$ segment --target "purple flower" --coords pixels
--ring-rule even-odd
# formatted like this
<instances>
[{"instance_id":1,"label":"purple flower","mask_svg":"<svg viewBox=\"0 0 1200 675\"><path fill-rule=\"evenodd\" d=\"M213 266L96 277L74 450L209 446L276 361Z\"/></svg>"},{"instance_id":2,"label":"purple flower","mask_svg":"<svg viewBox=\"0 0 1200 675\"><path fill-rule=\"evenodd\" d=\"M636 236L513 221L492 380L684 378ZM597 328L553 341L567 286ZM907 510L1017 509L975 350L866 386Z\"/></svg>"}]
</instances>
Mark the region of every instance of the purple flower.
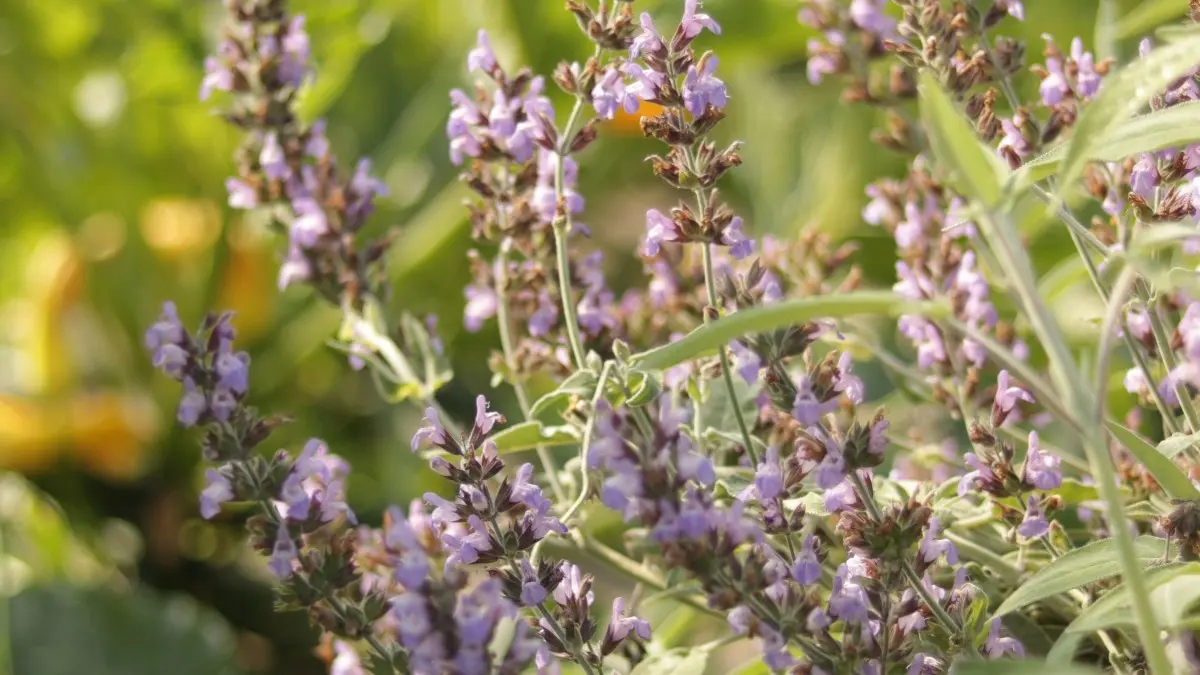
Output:
<instances>
[{"instance_id":1,"label":"purple flower","mask_svg":"<svg viewBox=\"0 0 1200 675\"><path fill-rule=\"evenodd\" d=\"M278 275L278 287L281 292L292 284L310 279L312 274L312 268L311 264L301 249L292 242L289 246L289 252L280 268Z\"/></svg>"},{"instance_id":2,"label":"purple flower","mask_svg":"<svg viewBox=\"0 0 1200 675\"><path fill-rule=\"evenodd\" d=\"M994 475L990 467L982 463L978 456L972 452L968 452L964 457L965 463L974 469L962 476L960 480L957 492L958 496L962 497L972 490L980 479L987 480L991 479Z\"/></svg>"},{"instance_id":3,"label":"purple flower","mask_svg":"<svg viewBox=\"0 0 1200 675\"><path fill-rule=\"evenodd\" d=\"M286 524L279 524L277 535L268 564L268 566L280 579L287 579L294 571L295 562L298 558L296 546L287 529Z\"/></svg>"},{"instance_id":4,"label":"purple flower","mask_svg":"<svg viewBox=\"0 0 1200 675\"><path fill-rule=\"evenodd\" d=\"M258 206L259 202L257 190L241 180L234 178L228 178L225 183L228 194L228 204L231 208L240 209L250 209Z\"/></svg>"},{"instance_id":5,"label":"purple flower","mask_svg":"<svg viewBox=\"0 0 1200 675\"><path fill-rule=\"evenodd\" d=\"M730 247L730 254L735 260L740 260L752 254L756 243L745 236L743 229L743 219L739 216L735 216L725 228L721 235L720 244Z\"/></svg>"},{"instance_id":6,"label":"purple flower","mask_svg":"<svg viewBox=\"0 0 1200 675\"><path fill-rule=\"evenodd\" d=\"M452 443L452 440L441 422L437 411L434 407L430 407L425 410L423 421L427 424L419 428L411 440L411 448L414 453L424 441L440 447L444 447Z\"/></svg>"},{"instance_id":7,"label":"purple flower","mask_svg":"<svg viewBox=\"0 0 1200 675\"><path fill-rule=\"evenodd\" d=\"M1060 467L1061 459L1057 456L1040 450L1039 439L1036 431L1031 431L1029 435L1027 456L1024 463L1022 479L1024 483L1038 489L1049 490L1060 487L1062 483L1062 475Z\"/></svg>"},{"instance_id":8,"label":"purple flower","mask_svg":"<svg viewBox=\"0 0 1200 675\"><path fill-rule=\"evenodd\" d=\"M656 54L665 51L666 47L661 37L656 31L649 13L643 12L640 17L641 32L634 37L631 44L629 57L632 61L644 53Z\"/></svg>"},{"instance_id":9,"label":"purple flower","mask_svg":"<svg viewBox=\"0 0 1200 675\"><path fill-rule=\"evenodd\" d=\"M234 82L233 72L216 57L209 56L204 61L205 75L202 81L199 97L202 102L209 99L213 91L228 91L232 90ZM223 42L219 51L224 52L227 44Z\"/></svg>"},{"instance_id":10,"label":"purple flower","mask_svg":"<svg viewBox=\"0 0 1200 675\"><path fill-rule=\"evenodd\" d=\"M777 448L772 446L767 449L764 459L760 462L755 474L754 484L757 489L759 498L765 501L773 500L783 492L783 483Z\"/></svg>"},{"instance_id":11,"label":"purple flower","mask_svg":"<svg viewBox=\"0 0 1200 675\"><path fill-rule=\"evenodd\" d=\"M864 392L863 381L852 373L853 360L849 352L842 352L837 363L837 374L834 386L835 391L844 393L852 403L857 404L863 402Z\"/></svg>"},{"instance_id":12,"label":"purple flower","mask_svg":"<svg viewBox=\"0 0 1200 675\"><path fill-rule=\"evenodd\" d=\"M638 102L636 97L627 95L621 72L615 67L606 72L594 87L591 93L594 107L598 116L605 119L612 119L615 115L618 108L623 108L626 113L633 114L638 108Z\"/></svg>"},{"instance_id":13,"label":"purple flower","mask_svg":"<svg viewBox=\"0 0 1200 675\"><path fill-rule=\"evenodd\" d=\"M283 83L293 87L298 87L303 81L304 77L307 73L307 64L310 54L310 45L308 37L304 30L305 16L297 15L292 19L282 40L283 58L279 61L278 76Z\"/></svg>"},{"instance_id":14,"label":"purple flower","mask_svg":"<svg viewBox=\"0 0 1200 675\"><path fill-rule=\"evenodd\" d=\"M1032 147L1022 131L1018 126L1016 122L1016 118L1011 119L1001 118L1002 138L998 146L999 149L1009 148L1018 158L1026 158L1032 151Z\"/></svg>"},{"instance_id":15,"label":"purple flower","mask_svg":"<svg viewBox=\"0 0 1200 675\"><path fill-rule=\"evenodd\" d=\"M885 14L885 8L888 0L853 0L850 5L849 12L852 21L860 28L879 37L889 37L895 33L896 21Z\"/></svg>"},{"instance_id":16,"label":"purple flower","mask_svg":"<svg viewBox=\"0 0 1200 675\"><path fill-rule=\"evenodd\" d=\"M1160 177L1155 156L1151 153L1143 153L1138 161L1132 168L1129 180L1129 186L1132 191L1145 199L1151 199L1160 181Z\"/></svg>"},{"instance_id":17,"label":"purple flower","mask_svg":"<svg viewBox=\"0 0 1200 675\"><path fill-rule=\"evenodd\" d=\"M788 669L796 664L795 658L789 653L787 639L775 630L764 626L761 630L762 635L763 663L773 671L780 671Z\"/></svg>"},{"instance_id":18,"label":"purple flower","mask_svg":"<svg viewBox=\"0 0 1200 675\"><path fill-rule=\"evenodd\" d=\"M1029 392L1015 385L1010 385L1010 377L1007 370L1001 370L998 376L997 389L994 399L993 421L998 417L1000 421L994 421L994 424L999 425L1017 406L1019 402L1033 403L1034 399Z\"/></svg>"},{"instance_id":19,"label":"purple flower","mask_svg":"<svg viewBox=\"0 0 1200 675\"><path fill-rule=\"evenodd\" d=\"M537 309L529 316L529 332L531 336L538 337L548 336L558 318L558 307L547 291L543 290L538 295Z\"/></svg>"},{"instance_id":20,"label":"purple flower","mask_svg":"<svg viewBox=\"0 0 1200 675\"><path fill-rule=\"evenodd\" d=\"M260 164L265 174L273 180L281 180L287 177L290 171L284 151L279 142L277 134L273 132L266 135L259 157Z\"/></svg>"},{"instance_id":21,"label":"purple flower","mask_svg":"<svg viewBox=\"0 0 1200 675\"><path fill-rule=\"evenodd\" d=\"M1045 517L1039 498L1035 495L1031 495L1028 500L1025 514L1021 524L1017 527L1017 531L1021 536L1033 539L1042 537L1049 532L1049 523Z\"/></svg>"},{"instance_id":22,"label":"purple flower","mask_svg":"<svg viewBox=\"0 0 1200 675\"><path fill-rule=\"evenodd\" d=\"M229 343L222 344L214 363L215 372L218 378L217 386L227 388L237 393L245 393L248 387L248 377L249 355L245 352L232 353Z\"/></svg>"},{"instance_id":23,"label":"purple flower","mask_svg":"<svg viewBox=\"0 0 1200 675\"><path fill-rule=\"evenodd\" d=\"M656 256L659 252L661 243L668 242L679 242L683 241L682 235L673 220L656 209L650 209L646 212L647 228L647 234L643 248L643 253L648 256Z\"/></svg>"},{"instance_id":24,"label":"purple flower","mask_svg":"<svg viewBox=\"0 0 1200 675\"><path fill-rule=\"evenodd\" d=\"M200 496L200 512L203 518L208 519L215 517L220 510L220 504L225 502L232 501L235 497L233 484L217 470L210 468L205 473L207 484Z\"/></svg>"},{"instance_id":25,"label":"purple flower","mask_svg":"<svg viewBox=\"0 0 1200 675\"><path fill-rule=\"evenodd\" d=\"M522 572L522 583L520 595L521 603L525 606L534 607L543 603L548 595L546 588L539 582L536 572L527 558L522 558L521 562Z\"/></svg>"},{"instance_id":26,"label":"purple flower","mask_svg":"<svg viewBox=\"0 0 1200 675\"><path fill-rule=\"evenodd\" d=\"M363 668L358 654L351 645L341 640L335 640L333 644L335 656L330 665L330 675L367 675L367 671Z\"/></svg>"},{"instance_id":27,"label":"purple flower","mask_svg":"<svg viewBox=\"0 0 1200 675\"><path fill-rule=\"evenodd\" d=\"M1057 105L1062 102L1070 90L1063 68L1062 60L1057 57L1049 57L1046 63L1047 77L1043 79L1039 86L1039 90L1043 103L1048 107Z\"/></svg>"},{"instance_id":28,"label":"purple flower","mask_svg":"<svg viewBox=\"0 0 1200 675\"><path fill-rule=\"evenodd\" d=\"M725 84L713 75L718 65L718 58L714 56L701 59L699 66L689 66L683 85L682 92L685 108L695 117L701 117L709 105L719 110L725 107L728 99Z\"/></svg>"},{"instance_id":29,"label":"purple flower","mask_svg":"<svg viewBox=\"0 0 1200 675\"><path fill-rule=\"evenodd\" d=\"M579 567L571 563L563 562L560 568L562 572L562 580L553 593L554 600L561 606L566 606L578 600L586 600L585 605L589 606L594 603L594 594L591 588L591 578L582 574Z\"/></svg>"},{"instance_id":30,"label":"purple flower","mask_svg":"<svg viewBox=\"0 0 1200 675\"><path fill-rule=\"evenodd\" d=\"M904 635L909 635L925 629L927 620L919 609L900 617L897 624Z\"/></svg>"},{"instance_id":31,"label":"purple flower","mask_svg":"<svg viewBox=\"0 0 1200 675\"><path fill-rule=\"evenodd\" d=\"M940 675L943 671L943 663L933 656L923 653L915 653L905 675Z\"/></svg>"},{"instance_id":32,"label":"purple flower","mask_svg":"<svg viewBox=\"0 0 1200 675\"><path fill-rule=\"evenodd\" d=\"M705 28L717 35L721 35L721 29L718 23L707 14L702 13L696 14L698 0L686 0L684 13L679 28L683 38L687 40L695 39Z\"/></svg>"},{"instance_id":33,"label":"purple flower","mask_svg":"<svg viewBox=\"0 0 1200 675\"><path fill-rule=\"evenodd\" d=\"M821 576L821 566L816 551L816 540L811 534L805 537L801 550L798 553L791 569L792 578L801 585L808 585L818 582Z\"/></svg>"},{"instance_id":34,"label":"purple flower","mask_svg":"<svg viewBox=\"0 0 1200 675\"><path fill-rule=\"evenodd\" d=\"M832 513L837 513L847 508L853 507L857 505L860 506L858 496L852 483L848 479L841 482L832 488L825 491L823 501L825 508Z\"/></svg>"},{"instance_id":35,"label":"purple flower","mask_svg":"<svg viewBox=\"0 0 1200 675\"><path fill-rule=\"evenodd\" d=\"M752 611L746 605L740 605L731 610L727 615L727 620L736 635L747 635L750 631L752 626L756 621Z\"/></svg>"},{"instance_id":36,"label":"purple flower","mask_svg":"<svg viewBox=\"0 0 1200 675\"><path fill-rule=\"evenodd\" d=\"M1017 658L1022 658L1026 655L1022 644L1014 638L1001 636L1001 623L999 618L993 620L990 626L989 634L984 647L989 659L995 659L1002 658L1006 653L1010 653Z\"/></svg>"},{"instance_id":37,"label":"purple flower","mask_svg":"<svg viewBox=\"0 0 1200 675\"><path fill-rule=\"evenodd\" d=\"M622 73L629 77L633 78L633 81L626 84L626 94L642 100L653 101L657 99L659 90L663 87L666 81L665 75L652 70L648 71L633 63L626 63L621 67Z\"/></svg>"},{"instance_id":38,"label":"purple flower","mask_svg":"<svg viewBox=\"0 0 1200 675\"><path fill-rule=\"evenodd\" d=\"M1072 40L1071 55L1076 64L1077 68L1075 91L1083 99L1090 99L1095 96L1100 87L1101 81L1100 75L1094 69L1094 58L1091 52L1084 52L1082 40L1077 37Z\"/></svg>"},{"instance_id":39,"label":"purple flower","mask_svg":"<svg viewBox=\"0 0 1200 675\"><path fill-rule=\"evenodd\" d=\"M481 329L485 321L496 315L498 308L498 296L492 287L483 285L466 286L465 293L467 301L464 310L464 326L470 332L475 332Z\"/></svg>"},{"instance_id":40,"label":"purple flower","mask_svg":"<svg viewBox=\"0 0 1200 675\"><path fill-rule=\"evenodd\" d=\"M862 624L869 620L868 599L865 590L850 579L850 569L847 564L843 564L838 569L834 577L832 591L829 600L828 614L833 617L838 618L849 624Z\"/></svg>"},{"instance_id":41,"label":"purple flower","mask_svg":"<svg viewBox=\"0 0 1200 675\"><path fill-rule=\"evenodd\" d=\"M618 597L613 600L611 619L606 632L605 642L610 644L622 642L632 633L642 640L651 640L651 628L649 623L645 620L635 616L625 616L625 598Z\"/></svg>"},{"instance_id":42,"label":"purple flower","mask_svg":"<svg viewBox=\"0 0 1200 675\"><path fill-rule=\"evenodd\" d=\"M936 538L940 530L940 524L936 518L931 518L918 549L918 556L925 564L931 564L944 555L948 564L958 563L958 551L951 540Z\"/></svg>"},{"instance_id":43,"label":"purple flower","mask_svg":"<svg viewBox=\"0 0 1200 675\"><path fill-rule=\"evenodd\" d=\"M208 407L207 399L202 391L198 390L191 378L184 378L183 382L185 390L177 409L177 419L185 427L195 426Z\"/></svg>"},{"instance_id":44,"label":"purple flower","mask_svg":"<svg viewBox=\"0 0 1200 675\"><path fill-rule=\"evenodd\" d=\"M227 421L238 406L238 400L232 391L222 388L216 388L211 395L208 404L210 412L215 419L222 422Z\"/></svg>"},{"instance_id":45,"label":"purple flower","mask_svg":"<svg viewBox=\"0 0 1200 675\"><path fill-rule=\"evenodd\" d=\"M479 70L487 74L491 72L497 65L496 57L494 52L488 35L485 30L478 30L476 46L468 52L467 61L467 66L468 72Z\"/></svg>"},{"instance_id":46,"label":"purple flower","mask_svg":"<svg viewBox=\"0 0 1200 675\"><path fill-rule=\"evenodd\" d=\"M476 401L476 414L474 422L474 433L481 437L489 434L496 423L502 423L504 420L504 416L497 412L488 412L489 403L484 395L478 395Z\"/></svg>"},{"instance_id":47,"label":"purple flower","mask_svg":"<svg viewBox=\"0 0 1200 675\"><path fill-rule=\"evenodd\" d=\"M420 588L424 583L430 571L430 563L412 526L398 507L392 506L387 511L387 525L384 535L385 546L389 549L400 553L394 561L393 577L407 589L412 590Z\"/></svg>"}]
</instances>

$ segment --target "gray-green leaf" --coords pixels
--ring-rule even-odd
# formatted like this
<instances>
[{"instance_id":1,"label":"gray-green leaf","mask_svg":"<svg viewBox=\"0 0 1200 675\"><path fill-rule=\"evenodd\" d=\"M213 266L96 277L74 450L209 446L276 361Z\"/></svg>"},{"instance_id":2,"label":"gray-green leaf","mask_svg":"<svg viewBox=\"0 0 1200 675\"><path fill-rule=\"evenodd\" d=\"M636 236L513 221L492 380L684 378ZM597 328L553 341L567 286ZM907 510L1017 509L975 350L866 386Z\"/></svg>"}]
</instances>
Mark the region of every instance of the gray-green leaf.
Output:
<instances>
[{"instance_id":1,"label":"gray-green leaf","mask_svg":"<svg viewBox=\"0 0 1200 675\"><path fill-rule=\"evenodd\" d=\"M1111 539L1104 539L1070 551L1042 568L1012 593L995 612L994 616L999 617L1033 603L1118 574L1122 571L1114 543ZM1135 539L1134 546L1138 558L1145 564L1161 558L1165 547L1165 541L1154 537L1145 536Z\"/></svg>"},{"instance_id":2,"label":"gray-green leaf","mask_svg":"<svg viewBox=\"0 0 1200 675\"><path fill-rule=\"evenodd\" d=\"M975 198L987 208L995 207L999 203L1002 193L1002 183L1007 170L993 151L984 147L965 117L946 93L940 83L927 70L920 73L919 88L921 117L935 155L954 172L952 182L962 194Z\"/></svg>"},{"instance_id":3,"label":"gray-green leaf","mask_svg":"<svg viewBox=\"0 0 1200 675\"><path fill-rule=\"evenodd\" d=\"M815 296L786 301L739 311L697 329L680 339L662 346L630 357L631 365L648 370L663 370L693 358L712 352L733 340L748 334L763 333L824 318L838 318L857 315L883 315L918 314L934 317L947 315L948 307L939 303L910 302L889 291L862 291L840 295Z\"/></svg>"},{"instance_id":4,"label":"gray-green leaf","mask_svg":"<svg viewBox=\"0 0 1200 675\"><path fill-rule=\"evenodd\" d=\"M703 673L706 667L708 658L708 651L700 649L692 650L674 650L650 657L632 670L629 675L678 675Z\"/></svg>"},{"instance_id":5,"label":"gray-green leaf","mask_svg":"<svg viewBox=\"0 0 1200 675\"><path fill-rule=\"evenodd\" d=\"M548 426L536 421L529 421L506 428L490 437L495 444L500 454L510 453L533 449L539 446L551 446L572 445L579 442L579 433L574 427L566 426Z\"/></svg>"},{"instance_id":6,"label":"gray-green leaf","mask_svg":"<svg viewBox=\"0 0 1200 675\"><path fill-rule=\"evenodd\" d=\"M1160 452L1148 441L1133 431L1112 421L1108 421L1107 425L1115 438L1136 457L1170 497L1178 499L1200 500L1200 493L1187 476L1172 460Z\"/></svg>"}]
</instances>

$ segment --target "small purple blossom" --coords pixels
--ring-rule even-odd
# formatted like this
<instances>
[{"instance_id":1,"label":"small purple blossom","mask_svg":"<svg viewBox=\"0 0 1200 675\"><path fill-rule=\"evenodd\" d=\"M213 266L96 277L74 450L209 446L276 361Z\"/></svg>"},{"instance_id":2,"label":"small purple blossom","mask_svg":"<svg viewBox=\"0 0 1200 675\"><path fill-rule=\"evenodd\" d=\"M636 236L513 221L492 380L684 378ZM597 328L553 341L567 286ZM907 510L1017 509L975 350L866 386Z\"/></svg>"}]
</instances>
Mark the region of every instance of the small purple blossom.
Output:
<instances>
[{"instance_id":1,"label":"small purple blossom","mask_svg":"<svg viewBox=\"0 0 1200 675\"><path fill-rule=\"evenodd\" d=\"M1049 523L1046 518L1039 498L1035 495L1031 495L1028 499L1026 510L1021 524L1017 527L1017 531L1021 536L1032 539L1040 538L1049 532Z\"/></svg>"},{"instance_id":2,"label":"small purple blossom","mask_svg":"<svg viewBox=\"0 0 1200 675\"><path fill-rule=\"evenodd\" d=\"M648 256L658 255L661 243L670 242L680 242L684 241L681 233L673 220L656 209L650 209L646 212L647 234L643 247L643 253Z\"/></svg>"},{"instance_id":3,"label":"small purple blossom","mask_svg":"<svg viewBox=\"0 0 1200 675\"><path fill-rule=\"evenodd\" d=\"M958 553L954 544L948 539L936 539L940 529L940 524L936 518L931 518L918 548L918 557L926 564L932 564L939 558L944 556L948 564L958 564Z\"/></svg>"},{"instance_id":4,"label":"small purple blossom","mask_svg":"<svg viewBox=\"0 0 1200 675\"><path fill-rule=\"evenodd\" d=\"M811 535L807 535L804 540L801 549L797 554L791 570L792 578L801 585L812 585L821 579L821 566L816 551L816 539Z\"/></svg>"},{"instance_id":5,"label":"small purple blossom","mask_svg":"<svg viewBox=\"0 0 1200 675\"><path fill-rule=\"evenodd\" d=\"M488 34L485 30L480 29L477 34L476 46L468 52L467 61L467 68L469 72L479 70L486 74L496 68L497 62Z\"/></svg>"},{"instance_id":6,"label":"small purple blossom","mask_svg":"<svg viewBox=\"0 0 1200 675\"><path fill-rule=\"evenodd\" d=\"M1011 637L1005 637L1001 635L1001 620L997 618L992 620L989 630L988 638L985 643L984 648L989 659L996 659L1001 658L1006 654L1011 654L1016 658L1023 658L1025 654L1024 647L1019 641Z\"/></svg>"},{"instance_id":7,"label":"small purple blossom","mask_svg":"<svg viewBox=\"0 0 1200 675\"><path fill-rule=\"evenodd\" d=\"M298 558L297 548L285 524L279 524L276 538L269 561L268 566L275 575L282 579L289 578L294 571L295 563Z\"/></svg>"},{"instance_id":8,"label":"small purple blossom","mask_svg":"<svg viewBox=\"0 0 1200 675\"><path fill-rule=\"evenodd\" d=\"M1028 391L1016 385L1010 384L1010 377L1007 370L1001 370L998 376L996 393L994 398L993 415L993 424L999 426L1015 410L1019 402L1034 403L1034 398Z\"/></svg>"},{"instance_id":9,"label":"small purple blossom","mask_svg":"<svg viewBox=\"0 0 1200 675\"><path fill-rule=\"evenodd\" d=\"M1040 490L1050 490L1062 486L1061 460L1058 456L1041 451L1037 431L1031 431L1028 440L1028 449L1022 472L1022 479L1024 483Z\"/></svg>"},{"instance_id":10,"label":"small purple blossom","mask_svg":"<svg viewBox=\"0 0 1200 675\"><path fill-rule=\"evenodd\" d=\"M680 33L685 40L695 39L705 28L716 35L721 35L721 26L706 13L696 13L699 4L698 0L685 0L685 7L679 28Z\"/></svg>"},{"instance_id":11,"label":"small purple blossom","mask_svg":"<svg viewBox=\"0 0 1200 675\"><path fill-rule=\"evenodd\" d=\"M207 484L200 494L200 511L202 518L211 519L219 513L221 504L235 499L234 485L228 479L217 470L211 468L206 470L205 475Z\"/></svg>"},{"instance_id":12,"label":"small purple blossom","mask_svg":"<svg viewBox=\"0 0 1200 675\"><path fill-rule=\"evenodd\" d=\"M698 67L694 65L689 67L683 85L682 92L685 108L695 117L700 117L710 105L719 110L726 106L728 99L724 82L714 76L718 63L717 57L710 56L701 60Z\"/></svg>"},{"instance_id":13,"label":"small purple blossom","mask_svg":"<svg viewBox=\"0 0 1200 675\"><path fill-rule=\"evenodd\" d=\"M773 500L783 492L783 483L777 448L772 446L767 449L764 459L760 462L755 474L754 484L757 489L759 498L765 501Z\"/></svg>"},{"instance_id":14,"label":"small purple blossom","mask_svg":"<svg viewBox=\"0 0 1200 675\"><path fill-rule=\"evenodd\" d=\"M625 599L621 597L616 597L613 602L610 622L607 629L606 642L618 643L623 641L632 634L643 640L649 640L651 636L651 628L649 623L645 620L635 616L625 616Z\"/></svg>"}]
</instances>

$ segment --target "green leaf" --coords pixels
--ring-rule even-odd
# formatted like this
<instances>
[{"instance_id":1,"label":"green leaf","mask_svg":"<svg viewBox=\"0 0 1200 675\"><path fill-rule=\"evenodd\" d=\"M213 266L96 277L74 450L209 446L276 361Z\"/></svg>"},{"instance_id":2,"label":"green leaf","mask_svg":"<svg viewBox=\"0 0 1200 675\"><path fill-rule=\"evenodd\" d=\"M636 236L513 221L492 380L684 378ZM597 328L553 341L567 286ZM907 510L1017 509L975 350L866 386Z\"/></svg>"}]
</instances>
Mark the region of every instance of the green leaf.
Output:
<instances>
[{"instance_id":1,"label":"green leaf","mask_svg":"<svg viewBox=\"0 0 1200 675\"><path fill-rule=\"evenodd\" d=\"M708 650L695 649L686 651L682 650L675 650L652 656L641 663L631 671L629 675L671 675L696 674L703 673L706 667L708 658Z\"/></svg>"},{"instance_id":2,"label":"green leaf","mask_svg":"<svg viewBox=\"0 0 1200 675\"><path fill-rule=\"evenodd\" d=\"M12 673L51 673L101 675L230 675L234 672L234 633L218 614L184 596L161 596L146 590L120 594L105 590L58 585L30 588L13 599L11 609Z\"/></svg>"},{"instance_id":3,"label":"green leaf","mask_svg":"<svg viewBox=\"0 0 1200 675\"><path fill-rule=\"evenodd\" d=\"M1158 452L1168 458L1172 458L1176 455L1200 442L1200 433L1190 434L1186 434L1176 433L1158 444L1156 448Z\"/></svg>"},{"instance_id":4,"label":"green leaf","mask_svg":"<svg viewBox=\"0 0 1200 675\"><path fill-rule=\"evenodd\" d=\"M1134 9L1117 21L1114 30L1117 38L1129 38L1143 35L1158 26L1183 16L1187 10L1187 4L1176 0L1140 0Z\"/></svg>"},{"instance_id":5,"label":"green leaf","mask_svg":"<svg viewBox=\"0 0 1200 675\"><path fill-rule=\"evenodd\" d=\"M946 93L940 83L928 71L922 71L918 84L921 116L935 155L954 172L952 182L962 194L975 198L989 209L998 204L1002 195L1001 185L1007 170L993 151L983 145L963 114Z\"/></svg>"},{"instance_id":6,"label":"green leaf","mask_svg":"<svg viewBox=\"0 0 1200 675\"><path fill-rule=\"evenodd\" d=\"M1086 147L1086 161L1121 161L1142 152L1150 152L1180 145L1185 145L1200 141L1200 102L1191 102L1133 117L1114 126L1102 140ZM1011 189L1023 187L1051 176L1064 160L1070 141L1056 144L1040 155L1026 162L1010 174L1007 182Z\"/></svg>"},{"instance_id":7,"label":"green leaf","mask_svg":"<svg viewBox=\"0 0 1200 675\"><path fill-rule=\"evenodd\" d=\"M1013 660L983 661L974 660L957 662L951 670L951 675L1101 675L1102 671L1090 667L1079 665L1055 665L1047 661L1033 660Z\"/></svg>"},{"instance_id":8,"label":"green leaf","mask_svg":"<svg viewBox=\"0 0 1200 675\"><path fill-rule=\"evenodd\" d=\"M1184 472L1146 440L1135 432L1110 420L1107 425L1115 438L1138 459L1170 497L1178 499L1200 500L1200 491L1193 485Z\"/></svg>"},{"instance_id":9,"label":"green leaf","mask_svg":"<svg viewBox=\"0 0 1200 675\"><path fill-rule=\"evenodd\" d=\"M1062 200L1067 192L1077 187L1076 183L1095 148L1111 141L1116 130L1166 86L1194 69L1196 62L1195 55L1200 48L1200 36L1195 36L1156 49L1107 78L1097 97L1082 110L1067 146L1059 175L1058 200Z\"/></svg>"},{"instance_id":10,"label":"green leaf","mask_svg":"<svg viewBox=\"0 0 1200 675\"><path fill-rule=\"evenodd\" d=\"M1197 234L1196 229L1176 223L1157 223L1139 231L1134 237L1129 250L1129 255L1134 258L1145 258L1162 248L1174 247L1178 242L1196 238Z\"/></svg>"},{"instance_id":11,"label":"green leaf","mask_svg":"<svg viewBox=\"0 0 1200 675\"><path fill-rule=\"evenodd\" d=\"M630 364L646 370L663 370L693 358L712 352L733 340L748 334L768 332L822 318L838 318L857 315L883 315L920 314L932 317L944 316L949 308L939 303L910 302L889 291L862 291L847 294L818 296L786 301L739 311L697 329L680 339L663 346L630 357Z\"/></svg>"},{"instance_id":12,"label":"green leaf","mask_svg":"<svg viewBox=\"0 0 1200 675\"><path fill-rule=\"evenodd\" d=\"M528 421L507 428L491 436L491 440L495 443L500 454L511 453L533 449L539 446L545 446L549 447L575 444L579 442L579 432L572 426L547 426L537 421Z\"/></svg>"},{"instance_id":13,"label":"green leaf","mask_svg":"<svg viewBox=\"0 0 1200 675\"><path fill-rule=\"evenodd\" d=\"M1131 600L1126 586L1121 585L1107 593L1085 609L1066 629L1054 645L1047 657L1050 663L1067 663L1071 661L1080 643L1092 632L1111 627L1135 624L1136 620L1131 608ZM1200 573L1200 563L1181 564L1173 563L1148 570L1146 581L1155 602L1152 603L1161 629L1180 624L1186 611L1198 598L1192 588L1200 589L1197 577ZM1175 593L1181 593L1176 599L1160 606L1164 593L1169 597Z\"/></svg>"},{"instance_id":14,"label":"green leaf","mask_svg":"<svg viewBox=\"0 0 1200 675\"><path fill-rule=\"evenodd\" d=\"M995 612L994 616L999 617L1033 603L1118 574L1122 571L1112 539L1104 539L1070 551L1039 570L1008 597ZM1134 541L1136 555L1145 564L1161 558L1166 542L1155 537L1143 536Z\"/></svg>"},{"instance_id":15,"label":"green leaf","mask_svg":"<svg viewBox=\"0 0 1200 675\"><path fill-rule=\"evenodd\" d=\"M737 435L737 445L743 444L735 412L735 405L742 413L744 419L750 424L757 418L758 410L755 400L757 392L740 377L733 377L735 399L731 401L729 389L723 384L714 380L710 385L707 397L700 406L700 418L705 429L704 434L714 431Z\"/></svg>"},{"instance_id":16,"label":"green leaf","mask_svg":"<svg viewBox=\"0 0 1200 675\"><path fill-rule=\"evenodd\" d=\"M538 414L568 400L574 396L589 398L594 394L599 375L591 369L583 369L573 373L562 382L559 387L537 399L530 408L530 416L540 415Z\"/></svg>"}]
</instances>

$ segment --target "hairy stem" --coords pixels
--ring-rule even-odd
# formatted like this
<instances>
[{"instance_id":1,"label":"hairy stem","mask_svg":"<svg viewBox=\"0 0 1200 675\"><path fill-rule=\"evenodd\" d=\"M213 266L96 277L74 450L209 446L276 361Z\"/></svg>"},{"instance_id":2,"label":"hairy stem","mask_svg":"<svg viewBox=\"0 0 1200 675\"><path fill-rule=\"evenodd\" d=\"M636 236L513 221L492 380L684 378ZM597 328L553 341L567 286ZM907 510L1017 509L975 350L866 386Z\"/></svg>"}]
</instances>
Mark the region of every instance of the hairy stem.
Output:
<instances>
[{"instance_id":1,"label":"hairy stem","mask_svg":"<svg viewBox=\"0 0 1200 675\"><path fill-rule=\"evenodd\" d=\"M1111 355L1111 348L1125 299L1136 280L1136 272L1132 267L1126 266L1115 283L1103 323L1096 367L1095 388L1097 395L1093 420L1094 431L1090 433L1085 445L1105 506L1110 528L1137 620L1137 628L1150 672L1162 675L1171 672L1171 666L1163 643L1146 583L1141 571L1140 563L1133 548L1132 536L1126 526L1119 489L1107 443L1104 422L1107 399L1108 371Z\"/></svg>"},{"instance_id":2,"label":"hairy stem","mask_svg":"<svg viewBox=\"0 0 1200 675\"><path fill-rule=\"evenodd\" d=\"M516 374L516 367L513 344L510 311L507 294L505 290L507 270L508 254L512 241L506 238L500 248L494 266L494 274L497 296L497 316L503 356L520 409L525 420L530 420L531 403L524 384ZM566 501L566 494L558 477L555 464L548 448L543 445L537 445L536 452L549 484L557 502L562 503Z\"/></svg>"},{"instance_id":3,"label":"hairy stem","mask_svg":"<svg viewBox=\"0 0 1200 675\"><path fill-rule=\"evenodd\" d=\"M744 442L747 454L754 466L758 465L758 459L751 434L738 401L730 363L726 348L722 346L718 351L724 383L728 393L729 401ZM717 298L711 249L711 244L705 243L702 246L704 272L708 303L717 312ZM712 321L705 312L705 323Z\"/></svg>"}]
</instances>

